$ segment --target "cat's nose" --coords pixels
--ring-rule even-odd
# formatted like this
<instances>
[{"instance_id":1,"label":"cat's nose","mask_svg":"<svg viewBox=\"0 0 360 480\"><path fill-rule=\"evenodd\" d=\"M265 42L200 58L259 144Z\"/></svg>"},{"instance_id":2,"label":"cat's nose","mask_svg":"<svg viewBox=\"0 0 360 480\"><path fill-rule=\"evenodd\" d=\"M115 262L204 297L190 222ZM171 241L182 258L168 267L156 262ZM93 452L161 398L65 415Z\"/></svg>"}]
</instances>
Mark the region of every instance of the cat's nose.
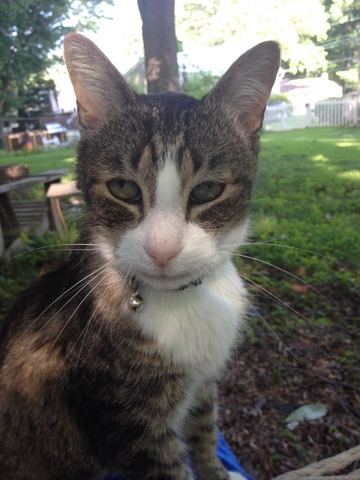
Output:
<instances>
[{"instance_id":1,"label":"cat's nose","mask_svg":"<svg viewBox=\"0 0 360 480\"><path fill-rule=\"evenodd\" d=\"M169 263L177 257L183 247L184 227L183 222L174 214L167 212L159 212L161 213L151 215L149 219L145 223L143 231L143 237L144 241L143 245L147 254L153 261L157 267L163 268L169 265Z\"/></svg>"},{"instance_id":2,"label":"cat's nose","mask_svg":"<svg viewBox=\"0 0 360 480\"><path fill-rule=\"evenodd\" d=\"M156 242L150 242L144 246L147 253L155 262L158 266L163 268L167 266L171 260L177 256L181 249L180 243L174 243L170 242L168 245L167 243L161 244L156 244Z\"/></svg>"}]
</instances>

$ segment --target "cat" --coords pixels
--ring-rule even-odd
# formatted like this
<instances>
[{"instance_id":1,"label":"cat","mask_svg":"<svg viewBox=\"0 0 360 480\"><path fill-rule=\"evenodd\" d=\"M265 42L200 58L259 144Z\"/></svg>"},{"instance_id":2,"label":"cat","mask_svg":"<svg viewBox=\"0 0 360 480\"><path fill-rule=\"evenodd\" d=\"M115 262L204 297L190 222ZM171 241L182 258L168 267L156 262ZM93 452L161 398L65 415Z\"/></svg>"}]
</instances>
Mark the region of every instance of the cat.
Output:
<instances>
[{"instance_id":1,"label":"cat","mask_svg":"<svg viewBox=\"0 0 360 480\"><path fill-rule=\"evenodd\" d=\"M246 318L247 300L246 290L231 260L232 254L245 239L249 204L255 180L259 143L258 132L262 125L264 110L279 68L279 48L276 42L264 42L245 53L230 67L210 93L200 100L176 93L141 95L135 93L108 59L90 40L79 34L69 34L65 40L65 60L76 95L82 135L78 148L77 181L87 205L87 215L80 228L79 239L66 263L42 277L20 297L2 326L0 338L0 470L2 478L18 480L95 480L113 472L128 480L191 480L194 472L198 480L226 480L237 476L227 472L216 455L216 383L233 349Z\"/></svg>"}]
</instances>

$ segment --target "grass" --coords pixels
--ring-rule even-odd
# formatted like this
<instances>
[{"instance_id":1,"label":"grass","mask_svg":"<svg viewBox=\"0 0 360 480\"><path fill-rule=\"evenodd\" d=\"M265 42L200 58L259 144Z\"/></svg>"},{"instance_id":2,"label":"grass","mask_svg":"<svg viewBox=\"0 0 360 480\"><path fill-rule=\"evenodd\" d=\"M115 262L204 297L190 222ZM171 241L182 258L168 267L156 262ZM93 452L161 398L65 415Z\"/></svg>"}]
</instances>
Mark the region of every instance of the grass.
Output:
<instances>
[{"instance_id":1,"label":"grass","mask_svg":"<svg viewBox=\"0 0 360 480\"><path fill-rule=\"evenodd\" d=\"M360 129L321 128L317 129L263 134L262 140L263 148L261 155L257 189L253 205L253 239L257 242L266 242L270 244L251 248L251 254L300 276L306 281L310 281L317 285L331 281L345 282L351 290L351 286L360 286L357 281L360 267L360 244L358 238L360 191L360 173L359 166L360 144ZM272 244L285 245L291 248L276 247Z\"/></svg>"},{"instance_id":2,"label":"grass","mask_svg":"<svg viewBox=\"0 0 360 480\"><path fill-rule=\"evenodd\" d=\"M27 164L29 167L29 174L33 175L45 170L56 169L68 169L70 174L69 178L74 176L75 160L76 155L73 148L52 148L47 150L43 149L36 149L30 152L21 150L13 153L7 153L3 151L0 151L0 166L16 163L23 164Z\"/></svg>"},{"instance_id":3,"label":"grass","mask_svg":"<svg viewBox=\"0 0 360 480\"><path fill-rule=\"evenodd\" d=\"M360 243L359 239L360 217L360 128L318 128L263 134L257 187L252 209L252 236L248 246L241 248L241 254L260 260L238 257L236 261L241 273L259 285L252 288L260 302L263 318L286 345L291 344L300 331L313 323L332 332L336 328L346 329L345 335L350 338L354 335L347 354L341 353L341 361L350 368L354 368L360 373L360 349L356 342L359 325L358 311L360 301ZM320 330L316 330L315 336L324 335Z\"/></svg>"}]
</instances>

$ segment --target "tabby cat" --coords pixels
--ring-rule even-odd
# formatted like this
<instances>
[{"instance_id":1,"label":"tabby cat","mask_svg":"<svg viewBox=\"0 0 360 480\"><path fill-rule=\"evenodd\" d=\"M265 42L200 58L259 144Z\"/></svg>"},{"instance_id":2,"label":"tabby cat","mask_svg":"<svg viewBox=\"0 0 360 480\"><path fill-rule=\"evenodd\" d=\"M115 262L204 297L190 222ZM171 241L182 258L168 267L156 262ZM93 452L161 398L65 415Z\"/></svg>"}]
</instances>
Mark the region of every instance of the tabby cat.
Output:
<instances>
[{"instance_id":1,"label":"tabby cat","mask_svg":"<svg viewBox=\"0 0 360 480\"><path fill-rule=\"evenodd\" d=\"M107 58L91 41L78 34L70 34L65 41L65 59L77 98L82 137L78 148L77 181L87 204L87 215L69 260L54 272L45 275L21 295L2 327L0 342L0 476L8 480L99 480L111 471L128 480L191 480L194 472L198 480L224 480L232 478L216 457L216 384L245 320L247 302L246 291L232 263L232 254L243 241L247 226L247 214L255 180L259 141L257 133L261 127L265 107L279 67L279 48L275 42L265 42L248 51L233 64L210 93L200 101L178 93L138 95L128 87L124 79Z\"/></svg>"}]
</instances>

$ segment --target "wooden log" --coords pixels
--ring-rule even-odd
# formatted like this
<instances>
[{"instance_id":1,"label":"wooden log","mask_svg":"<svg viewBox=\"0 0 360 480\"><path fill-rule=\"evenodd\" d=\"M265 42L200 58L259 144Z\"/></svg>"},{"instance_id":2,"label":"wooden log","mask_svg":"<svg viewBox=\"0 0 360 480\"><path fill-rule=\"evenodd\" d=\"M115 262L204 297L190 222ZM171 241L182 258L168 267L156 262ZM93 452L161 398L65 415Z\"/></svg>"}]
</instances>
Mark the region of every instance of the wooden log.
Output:
<instances>
[{"instance_id":1,"label":"wooden log","mask_svg":"<svg viewBox=\"0 0 360 480\"><path fill-rule=\"evenodd\" d=\"M29 172L29 168L27 164L10 164L8 165L0 166L0 184L8 183L28 176Z\"/></svg>"}]
</instances>

